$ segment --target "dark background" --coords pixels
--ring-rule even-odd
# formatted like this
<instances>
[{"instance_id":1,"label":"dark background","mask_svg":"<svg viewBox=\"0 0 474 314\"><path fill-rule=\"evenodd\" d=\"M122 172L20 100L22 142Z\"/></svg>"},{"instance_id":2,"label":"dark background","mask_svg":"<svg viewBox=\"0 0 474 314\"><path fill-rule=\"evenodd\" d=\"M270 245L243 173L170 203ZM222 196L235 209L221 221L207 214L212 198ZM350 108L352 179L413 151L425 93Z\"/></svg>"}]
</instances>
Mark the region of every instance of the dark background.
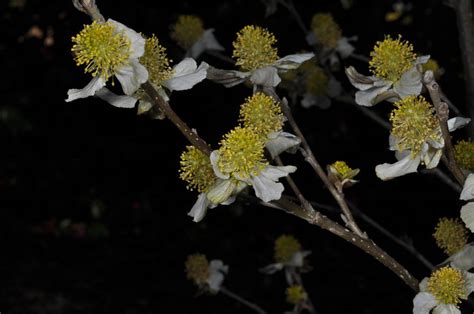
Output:
<instances>
[{"instance_id":1,"label":"dark background","mask_svg":"<svg viewBox=\"0 0 474 314\"><path fill-rule=\"evenodd\" d=\"M282 274L267 276L257 272L259 268L273 262L273 239L284 233L294 234L311 253L309 260L314 269L303 277L310 295L319 313L411 313L414 293L392 273L365 253L328 233L276 210L247 204L212 209L201 223L196 224L186 214L197 198L178 178L179 155L187 143L169 121L150 120L136 115L134 110L119 109L93 98L64 103L67 90L84 86L90 78L75 66L70 51L72 38L89 20L87 16L75 10L70 1L27 0L23 8L12 7L7 0L0 3L0 67L2 71L0 90L0 196L1 264L0 312L5 313L236 313L252 313L225 296L197 296L196 288L185 278L184 263L187 255L196 252L205 253L209 259L221 259L231 267L225 283L228 288L259 304L270 313L280 313L291 309L284 297L285 282ZM418 249L436 264L447 258L436 246L431 236L438 218L443 216L456 217L460 206L457 194L431 175L410 175L384 183L375 177L374 165L395 160L388 148L388 132L364 116L351 105L335 103L329 110L294 108L294 113L322 165L342 159L361 170L360 183L346 191L347 198L395 234L411 238ZM416 51L430 54L447 70L441 81L444 90L464 113L462 73L454 12L437 1L416 1L411 12L412 23L405 25L400 20L389 24L384 19L393 1L355 1L351 10L344 10L338 1L295 1L307 25L315 12L331 12L342 27L344 36L358 35L357 53L367 56L375 41L383 39L384 34L401 35L414 44ZM155 33L168 50L170 58L178 62L184 54L169 38L169 26L181 14L195 14L203 18L206 28L214 27L216 36L230 54L235 33L248 23L268 27L277 37L280 56L309 49L296 23L283 7L266 20L264 7L260 1L228 0L206 5L196 1L153 2L116 0L98 2L103 14L146 34ZM244 86L227 89L206 81L189 91L173 94L171 103L175 110L214 147L222 135L235 125L240 104L251 91ZM300 167L295 176L308 198L331 206L334 202L307 165L297 156L284 156L286 162ZM420 279L429 275L428 270L415 259L365 223L360 224L372 238ZM349 58L344 62L367 74L367 65ZM49 36L47 46L44 36L31 37L26 34L35 26ZM390 104L383 103L372 109L384 117L390 112ZM229 66L206 54L202 59L217 67ZM335 74L348 89L348 81L340 72ZM100 215L91 215L91 207L99 209ZM325 213L338 221L338 214ZM465 137L461 130L455 137Z\"/></svg>"}]
</instances>

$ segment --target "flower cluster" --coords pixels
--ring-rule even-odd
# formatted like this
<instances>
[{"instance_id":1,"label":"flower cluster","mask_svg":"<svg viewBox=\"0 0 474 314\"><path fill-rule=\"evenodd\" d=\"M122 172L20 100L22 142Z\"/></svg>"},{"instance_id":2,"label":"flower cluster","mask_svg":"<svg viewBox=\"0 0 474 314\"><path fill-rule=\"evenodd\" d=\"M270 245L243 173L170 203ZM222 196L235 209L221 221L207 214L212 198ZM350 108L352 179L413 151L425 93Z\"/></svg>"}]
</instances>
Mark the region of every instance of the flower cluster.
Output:
<instances>
[{"instance_id":1,"label":"flower cluster","mask_svg":"<svg viewBox=\"0 0 474 314\"><path fill-rule=\"evenodd\" d=\"M221 287L224 280L224 276L228 271L228 266L224 265L221 260L213 260L209 262L208 261L205 255L196 253L188 256L185 265L185 270L187 278L192 281L197 285L199 289L215 294L218 293Z\"/></svg>"}]
</instances>

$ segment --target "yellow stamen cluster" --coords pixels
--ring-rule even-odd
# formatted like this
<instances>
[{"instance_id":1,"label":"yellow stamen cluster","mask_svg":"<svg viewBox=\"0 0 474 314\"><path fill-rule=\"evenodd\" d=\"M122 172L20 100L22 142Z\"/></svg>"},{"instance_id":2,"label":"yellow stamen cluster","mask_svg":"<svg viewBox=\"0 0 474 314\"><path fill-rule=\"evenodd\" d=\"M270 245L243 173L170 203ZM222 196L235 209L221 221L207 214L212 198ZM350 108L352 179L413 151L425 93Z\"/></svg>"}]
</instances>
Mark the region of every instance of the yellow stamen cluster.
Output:
<instances>
[{"instance_id":1,"label":"yellow stamen cluster","mask_svg":"<svg viewBox=\"0 0 474 314\"><path fill-rule=\"evenodd\" d=\"M196 253L188 256L185 265L185 270L187 278L192 281L197 285L201 286L206 284L209 276L209 264L207 259L205 255Z\"/></svg>"},{"instance_id":2,"label":"yellow stamen cluster","mask_svg":"<svg viewBox=\"0 0 474 314\"><path fill-rule=\"evenodd\" d=\"M306 81L306 90L313 95L325 95L327 92L328 85L329 79L325 72L322 68L316 66L308 73Z\"/></svg>"},{"instance_id":3,"label":"yellow stamen cluster","mask_svg":"<svg viewBox=\"0 0 474 314\"><path fill-rule=\"evenodd\" d=\"M455 219L451 218L441 218L436 226L435 231L433 235L439 248L443 249L446 254L451 255L459 251L467 244L469 232L464 226L464 224L457 218Z\"/></svg>"},{"instance_id":4,"label":"yellow stamen cluster","mask_svg":"<svg viewBox=\"0 0 474 314\"><path fill-rule=\"evenodd\" d=\"M86 66L84 70L85 73L91 73L93 77L99 76L103 79L106 80L117 72L117 70L126 64L131 54L131 41L121 32L117 32L115 26L111 22L101 23L94 22L84 27L76 36L72 37L73 46L71 50L74 55L74 58L78 66L85 64Z\"/></svg>"},{"instance_id":5,"label":"yellow stamen cluster","mask_svg":"<svg viewBox=\"0 0 474 314\"><path fill-rule=\"evenodd\" d=\"M242 123L243 127L251 129L262 138L263 142L266 139L268 134L274 132L281 130L284 122L284 117L279 106L273 98L269 96L259 92L250 97L247 98L245 103L241 105L239 121Z\"/></svg>"},{"instance_id":6,"label":"yellow stamen cluster","mask_svg":"<svg viewBox=\"0 0 474 314\"><path fill-rule=\"evenodd\" d=\"M375 76L389 80L394 82L399 80L404 72L410 69L413 65L413 63L416 59L416 55L413 51L413 46L407 41L402 41L400 34L397 40L393 39L387 35L383 41L377 41L373 51L370 53L371 59L369 63L369 69Z\"/></svg>"},{"instance_id":7,"label":"yellow stamen cluster","mask_svg":"<svg viewBox=\"0 0 474 314\"><path fill-rule=\"evenodd\" d=\"M154 35L153 35L145 40L145 46L144 55L140 59L140 63L145 66L149 74L149 81L158 87L162 85L163 82L171 78L173 71L170 65L171 60L167 59L166 49L159 42L158 38Z\"/></svg>"},{"instance_id":8,"label":"yellow stamen cluster","mask_svg":"<svg viewBox=\"0 0 474 314\"><path fill-rule=\"evenodd\" d=\"M335 170L338 176L342 179L351 179L355 177L359 172L359 169L353 169L348 166L346 162L342 161L337 161L330 165L331 168Z\"/></svg>"},{"instance_id":9,"label":"yellow stamen cluster","mask_svg":"<svg viewBox=\"0 0 474 314\"><path fill-rule=\"evenodd\" d=\"M428 280L427 289L430 293L434 295L437 300L442 303L456 305L460 303L462 299L467 299L467 292L465 279L461 271L448 266L447 266L434 271Z\"/></svg>"},{"instance_id":10,"label":"yellow stamen cluster","mask_svg":"<svg viewBox=\"0 0 474 314\"><path fill-rule=\"evenodd\" d=\"M274 258L277 263L286 263L290 262L294 254L302 250L301 245L297 239L291 235L282 235L276 239L274 249Z\"/></svg>"},{"instance_id":11,"label":"yellow stamen cluster","mask_svg":"<svg viewBox=\"0 0 474 314\"><path fill-rule=\"evenodd\" d=\"M196 189L200 192L206 192L209 188L214 183L216 179L209 157L207 156L194 146L187 146L185 151L181 154L179 177L188 183L187 189L192 190Z\"/></svg>"},{"instance_id":12,"label":"yellow stamen cluster","mask_svg":"<svg viewBox=\"0 0 474 314\"><path fill-rule=\"evenodd\" d=\"M342 35L342 32L339 25L335 22L332 15L328 13L318 13L313 16L311 23L311 28L318 42L324 46L330 48L335 48L338 42Z\"/></svg>"},{"instance_id":13,"label":"yellow stamen cluster","mask_svg":"<svg viewBox=\"0 0 474 314\"><path fill-rule=\"evenodd\" d=\"M411 156L414 157L422 150L423 143L430 139L439 141L440 137L440 131L438 119L434 115L434 109L432 105L426 101L423 96L410 96L399 101L394 104L396 108L390 113L390 120L392 124L392 133L399 141L396 148L400 151L407 150L411 150Z\"/></svg>"},{"instance_id":14,"label":"yellow stamen cluster","mask_svg":"<svg viewBox=\"0 0 474 314\"><path fill-rule=\"evenodd\" d=\"M264 158L264 143L260 138L253 130L248 128L236 127L224 136L220 143L219 155L220 157L217 164L219 169L222 173L228 174L235 176L239 179L248 179L252 175L257 176L264 167L268 164Z\"/></svg>"},{"instance_id":15,"label":"yellow stamen cluster","mask_svg":"<svg viewBox=\"0 0 474 314\"><path fill-rule=\"evenodd\" d=\"M199 17L191 15L180 15L176 23L172 26L171 37L173 39L184 49L189 49L202 35L204 31L203 22Z\"/></svg>"},{"instance_id":16,"label":"yellow stamen cluster","mask_svg":"<svg viewBox=\"0 0 474 314\"><path fill-rule=\"evenodd\" d=\"M299 304L303 302L307 299L307 294L303 287L300 285L293 285L286 288L286 299L288 303L295 305Z\"/></svg>"},{"instance_id":17,"label":"yellow stamen cluster","mask_svg":"<svg viewBox=\"0 0 474 314\"><path fill-rule=\"evenodd\" d=\"M473 141L469 141L461 140L456 144L454 148L455 158L456 161L461 168L474 172L474 143Z\"/></svg>"},{"instance_id":18,"label":"yellow stamen cluster","mask_svg":"<svg viewBox=\"0 0 474 314\"><path fill-rule=\"evenodd\" d=\"M252 71L271 64L278 60L278 55L277 48L273 47L273 46L277 41L272 33L267 30L258 26L254 26L250 25L245 27L237 33L237 38L233 43L234 50L233 51L233 58L236 58L236 64L246 71Z\"/></svg>"}]
</instances>

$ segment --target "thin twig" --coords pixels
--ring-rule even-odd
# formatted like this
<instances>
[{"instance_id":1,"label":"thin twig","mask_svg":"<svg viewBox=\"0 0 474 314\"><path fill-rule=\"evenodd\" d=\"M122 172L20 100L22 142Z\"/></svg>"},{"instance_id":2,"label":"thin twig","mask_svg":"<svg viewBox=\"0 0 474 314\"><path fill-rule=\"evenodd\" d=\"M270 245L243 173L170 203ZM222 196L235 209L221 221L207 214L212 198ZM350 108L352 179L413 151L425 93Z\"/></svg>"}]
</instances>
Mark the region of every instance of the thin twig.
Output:
<instances>
[{"instance_id":1,"label":"thin twig","mask_svg":"<svg viewBox=\"0 0 474 314\"><path fill-rule=\"evenodd\" d=\"M419 291L418 280L411 275L404 267L373 242L372 240L360 237L342 226L316 211L313 216L307 216L302 208L284 197L280 198L282 199L271 202L275 204L286 212L295 215L311 224L316 225L330 232L352 244L358 247L391 270L417 293ZM261 204L267 206L265 202Z\"/></svg>"},{"instance_id":2,"label":"thin twig","mask_svg":"<svg viewBox=\"0 0 474 314\"><path fill-rule=\"evenodd\" d=\"M293 1L291 0L280 0L280 3L288 10L295 20L300 28L306 36L307 33L308 35L308 30L301 16L294 5Z\"/></svg>"},{"instance_id":3,"label":"thin twig","mask_svg":"<svg viewBox=\"0 0 474 314\"><path fill-rule=\"evenodd\" d=\"M449 118L449 109L446 103L441 101L439 90L439 86L436 82L432 71L426 71L423 77L423 83L428 90L432 101L436 111L444 141L444 153L446 157L445 161L446 165L458 182L459 184L463 185L465 180L464 174L457 164L454 155L454 149L451 140L451 138L447 122Z\"/></svg>"},{"instance_id":4,"label":"thin twig","mask_svg":"<svg viewBox=\"0 0 474 314\"><path fill-rule=\"evenodd\" d=\"M223 286L221 286L219 292L229 297L253 310L258 313L262 314L266 314L266 312L262 308L255 304L246 300L240 296L235 293L231 291L227 288Z\"/></svg>"}]
</instances>

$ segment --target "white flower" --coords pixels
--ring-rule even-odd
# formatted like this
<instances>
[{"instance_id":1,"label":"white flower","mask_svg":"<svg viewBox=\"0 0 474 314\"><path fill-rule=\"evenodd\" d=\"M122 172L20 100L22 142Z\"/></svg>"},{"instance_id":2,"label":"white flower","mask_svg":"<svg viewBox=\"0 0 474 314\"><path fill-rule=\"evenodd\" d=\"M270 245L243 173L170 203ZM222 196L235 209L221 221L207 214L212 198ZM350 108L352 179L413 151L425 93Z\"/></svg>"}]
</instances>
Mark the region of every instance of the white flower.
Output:
<instances>
[{"instance_id":1,"label":"white flower","mask_svg":"<svg viewBox=\"0 0 474 314\"><path fill-rule=\"evenodd\" d=\"M243 182L235 180L224 180L219 178L209 189L207 192L200 193L196 202L193 206L188 215L192 217L194 222L199 222L205 217L208 208L214 208L220 205L228 205L232 204L235 200L238 193L244 189L248 185Z\"/></svg>"},{"instance_id":2,"label":"white flower","mask_svg":"<svg viewBox=\"0 0 474 314\"><path fill-rule=\"evenodd\" d=\"M372 106L384 100L392 102L399 100L411 95L420 95L422 88L422 74L418 69L418 65L426 63L429 59L429 56L422 56L417 58L413 63L413 66L402 75L399 80L393 81L373 76L365 76L361 74L352 66L346 68L346 73L352 85L360 90L355 95L355 100L357 104L364 106Z\"/></svg>"},{"instance_id":3,"label":"white flower","mask_svg":"<svg viewBox=\"0 0 474 314\"><path fill-rule=\"evenodd\" d=\"M440 134L441 134L441 130L438 131L439 136L437 140L427 139L422 145L420 152L414 156L413 155L411 150L397 151L397 144L399 144L400 140L391 134L389 138L390 146L390 150L396 151L395 156L398 161L392 164L386 163L376 166L376 175L383 180L389 180L410 173L417 172L417 169L421 162L423 162L426 168L429 169L435 168L438 164L443 153L444 141ZM465 125L470 122L470 119L458 117L448 120L448 125L449 131L453 131Z\"/></svg>"},{"instance_id":4,"label":"white flower","mask_svg":"<svg viewBox=\"0 0 474 314\"><path fill-rule=\"evenodd\" d=\"M280 199L282 193L284 189L283 183L278 182L279 178L284 177L291 173L295 172L297 168L293 166L276 166L268 165L264 168L258 171L258 175L252 174L247 178L242 178L237 175L230 176L230 174L222 173L219 169L218 164L219 158L219 152L216 150L211 153L210 159L216 176L228 184L228 182L236 181L245 183L252 186L255 192L256 196L266 202Z\"/></svg>"},{"instance_id":5,"label":"white flower","mask_svg":"<svg viewBox=\"0 0 474 314\"><path fill-rule=\"evenodd\" d=\"M298 68L301 63L314 57L314 53L303 53L301 54L295 54L286 56L283 58L279 59L272 64L259 68L255 70L246 72L234 70L224 70L210 67L208 71L208 79L224 85L226 87L232 87L244 82L244 81L249 80L254 86L271 87L275 87L282 81L278 74L289 70Z\"/></svg>"},{"instance_id":6,"label":"white flower","mask_svg":"<svg viewBox=\"0 0 474 314\"><path fill-rule=\"evenodd\" d=\"M195 42L187 52L185 56L197 59L204 51L223 51L224 47L218 42L214 35L214 29L205 29L201 37Z\"/></svg>"},{"instance_id":7,"label":"white flower","mask_svg":"<svg viewBox=\"0 0 474 314\"><path fill-rule=\"evenodd\" d=\"M104 87L108 78L113 75L117 78L121 85L123 90L126 95L132 95L148 78L148 73L145 67L139 63L139 58L143 55L144 51L145 39L138 33L122 24L111 19L104 23L94 23L84 29L75 39L76 44L73 48L76 54L76 59L79 64L87 63L86 69L92 69L94 78L82 89L70 89L66 101L69 102L80 98L84 98L95 95L97 91ZM129 50L121 51L119 55L114 49L107 50L107 45L105 48L101 46L106 44L99 42L101 37L96 34L109 26L113 26L113 34L108 34L122 40L119 47L127 46ZM98 63L96 54L88 45L87 39L92 40L99 38L96 43L103 52ZM116 65L114 58L123 57L124 55L129 57ZM86 41L83 46L81 40ZM77 56L84 56L84 60Z\"/></svg>"},{"instance_id":8,"label":"white flower","mask_svg":"<svg viewBox=\"0 0 474 314\"><path fill-rule=\"evenodd\" d=\"M442 298L458 299L467 299L468 295L474 290L474 274L454 268L448 267L444 267L434 272L432 277L423 279L419 286L420 287L420 291L415 297L413 301L413 314L429 314L433 309L433 313L438 314L461 314L456 302L452 303L444 303ZM449 284L452 283L452 288L449 292L441 286L444 284ZM429 281L434 277L435 277L430 288ZM437 294L438 289L442 290L444 293Z\"/></svg>"},{"instance_id":9,"label":"white flower","mask_svg":"<svg viewBox=\"0 0 474 314\"><path fill-rule=\"evenodd\" d=\"M224 275L228 273L229 266L222 264L224 263L220 260L211 260L209 264L209 276L207 280L207 283L211 292L213 293L217 293L220 289L224 280Z\"/></svg>"},{"instance_id":10,"label":"white flower","mask_svg":"<svg viewBox=\"0 0 474 314\"><path fill-rule=\"evenodd\" d=\"M168 102L169 98L163 87L164 87L170 91L179 91L191 89L192 87L206 78L206 73L209 66L207 63L203 62L198 67L196 61L191 58L186 58L173 67L171 78L163 82L161 86L155 86L155 87L162 98ZM148 98L140 98L135 95L130 96L124 95L116 95L105 88L104 88L97 93L98 97L110 103L111 105L122 108L133 108L138 100L140 101L140 110L145 111L152 106Z\"/></svg>"}]
</instances>

